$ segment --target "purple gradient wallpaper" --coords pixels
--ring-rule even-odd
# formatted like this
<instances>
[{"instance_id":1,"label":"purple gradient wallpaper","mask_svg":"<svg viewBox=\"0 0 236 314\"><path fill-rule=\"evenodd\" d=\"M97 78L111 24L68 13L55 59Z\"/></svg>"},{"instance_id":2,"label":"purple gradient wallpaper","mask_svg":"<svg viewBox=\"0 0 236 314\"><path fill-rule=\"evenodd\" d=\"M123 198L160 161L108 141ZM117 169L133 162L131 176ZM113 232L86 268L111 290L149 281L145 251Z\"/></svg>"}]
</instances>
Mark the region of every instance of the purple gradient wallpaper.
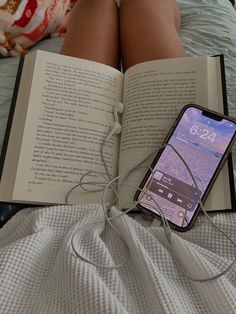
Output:
<instances>
[{"instance_id":1,"label":"purple gradient wallpaper","mask_svg":"<svg viewBox=\"0 0 236 314\"><path fill-rule=\"evenodd\" d=\"M199 195L203 194L207 188L234 134L236 130L236 124L225 119L218 121L202 114L202 109L191 107L186 109L174 132L168 142L178 151L189 167L197 183L198 191L187 168L171 147L166 147L161 155L154 168L154 175L152 180L150 176L143 188L147 193L141 193L139 196L139 204L158 214L158 209L152 199L153 197L158 204L162 212L168 220L180 227L187 227L191 220L198 206L199 200Z\"/></svg>"}]
</instances>

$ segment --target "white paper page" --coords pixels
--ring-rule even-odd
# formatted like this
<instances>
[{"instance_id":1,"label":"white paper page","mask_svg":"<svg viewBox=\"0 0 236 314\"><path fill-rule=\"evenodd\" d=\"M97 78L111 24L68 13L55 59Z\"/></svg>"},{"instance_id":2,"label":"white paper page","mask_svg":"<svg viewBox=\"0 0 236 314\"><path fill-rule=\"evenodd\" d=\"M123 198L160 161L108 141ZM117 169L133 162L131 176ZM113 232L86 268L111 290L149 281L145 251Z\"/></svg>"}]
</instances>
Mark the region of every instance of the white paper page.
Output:
<instances>
[{"instance_id":1,"label":"white paper page","mask_svg":"<svg viewBox=\"0 0 236 314\"><path fill-rule=\"evenodd\" d=\"M157 150L162 144L174 121L184 105L190 103L195 103L200 105L207 106L208 100L208 91L207 57L199 57L197 58L187 58L163 60L147 62L133 67L125 74L124 101L126 109L123 115L123 131L121 139L119 170L120 175L133 167L153 152L152 157L144 164L149 168ZM143 168L134 172L125 183L138 187L142 180L147 169ZM120 192L122 202L124 207L133 200L136 188L123 188Z\"/></svg>"},{"instance_id":2,"label":"white paper page","mask_svg":"<svg viewBox=\"0 0 236 314\"><path fill-rule=\"evenodd\" d=\"M110 131L110 125L113 121L113 110L114 104L121 100L123 74L108 66L89 61L42 52L38 52L36 64L37 69L35 73L25 127L24 135L15 186L14 195L14 200L31 200L36 202L59 203L65 203L65 197L70 188L74 186L87 171L94 170L105 173L100 154L101 143ZM117 138L113 137L106 146L105 153L107 166L112 177L116 174L118 142ZM101 193L76 192L71 195L70 203L97 202L101 200ZM86 181L102 181L92 174Z\"/></svg>"}]
</instances>

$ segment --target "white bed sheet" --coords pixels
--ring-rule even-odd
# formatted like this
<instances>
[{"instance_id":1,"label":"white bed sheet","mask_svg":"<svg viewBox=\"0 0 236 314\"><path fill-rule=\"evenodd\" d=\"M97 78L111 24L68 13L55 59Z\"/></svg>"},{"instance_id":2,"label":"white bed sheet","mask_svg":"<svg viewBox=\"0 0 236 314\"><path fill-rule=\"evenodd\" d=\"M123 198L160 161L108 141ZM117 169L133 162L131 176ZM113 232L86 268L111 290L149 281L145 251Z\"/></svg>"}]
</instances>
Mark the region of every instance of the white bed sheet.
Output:
<instances>
[{"instance_id":1,"label":"white bed sheet","mask_svg":"<svg viewBox=\"0 0 236 314\"><path fill-rule=\"evenodd\" d=\"M220 313L236 313L236 266L227 275L215 281L207 283L200 283L192 282L179 272L174 264L167 245L162 228L158 227L146 216L140 215L136 221L126 216L113 222L123 237L123 242L117 235L104 221L103 212L100 206L96 205L75 206L34 209L23 210L13 217L0 233L0 313L24 314L29 313L81 313L90 314L131 313L135 314L152 313ZM197 220L195 228L184 234L176 234L174 244L183 264L181 268L183 272L198 278L203 278L216 274L230 263L235 255L235 251L223 237L208 225L203 216ZM74 231L78 231L74 244L77 249L84 257L98 264L110 265L126 260L128 247L128 258L126 263L120 270L103 270L90 265L75 256L71 247L71 239ZM236 214L217 214L212 217L216 223L230 235L236 241L236 234L235 230ZM112 215L118 214L114 209Z\"/></svg>"}]
</instances>

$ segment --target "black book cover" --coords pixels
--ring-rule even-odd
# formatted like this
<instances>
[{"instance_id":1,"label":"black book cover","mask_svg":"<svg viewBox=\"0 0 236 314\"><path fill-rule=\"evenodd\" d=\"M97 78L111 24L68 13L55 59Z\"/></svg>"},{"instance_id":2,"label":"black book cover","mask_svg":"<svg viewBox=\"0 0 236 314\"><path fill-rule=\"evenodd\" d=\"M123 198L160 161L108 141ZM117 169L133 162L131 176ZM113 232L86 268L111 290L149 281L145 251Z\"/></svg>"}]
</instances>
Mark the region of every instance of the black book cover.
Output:
<instances>
[{"instance_id":1,"label":"black book cover","mask_svg":"<svg viewBox=\"0 0 236 314\"><path fill-rule=\"evenodd\" d=\"M231 204L232 208L226 210L235 211L236 211L236 195L234 179L233 164L233 160L231 152L228 158L228 162L229 182L230 188ZM214 57L220 57L221 76L222 87L223 103L224 108L223 106L224 113L225 115L229 115L228 109L227 94L226 80L225 73L225 68L224 55L222 54Z\"/></svg>"},{"instance_id":2,"label":"black book cover","mask_svg":"<svg viewBox=\"0 0 236 314\"><path fill-rule=\"evenodd\" d=\"M1 179L3 170L6 154L7 149L9 140L12 123L14 115L17 97L23 68L24 60L25 56L23 54L20 58L18 69L15 81L14 87L11 104L10 107L5 134L3 143L2 148L0 159L0 181Z\"/></svg>"}]
</instances>

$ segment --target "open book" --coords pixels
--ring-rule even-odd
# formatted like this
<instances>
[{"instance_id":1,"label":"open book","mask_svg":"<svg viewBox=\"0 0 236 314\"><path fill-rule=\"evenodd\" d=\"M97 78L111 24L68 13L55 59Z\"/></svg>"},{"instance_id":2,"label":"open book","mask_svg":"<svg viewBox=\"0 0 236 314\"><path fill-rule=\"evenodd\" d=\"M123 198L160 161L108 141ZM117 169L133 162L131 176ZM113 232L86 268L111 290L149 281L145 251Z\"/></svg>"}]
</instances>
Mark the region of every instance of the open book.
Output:
<instances>
[{"instance_id":1,"label":"open book","mask_svg":"<svg viewBox=\"0 0 236 314\"><path fill-rule=\"evenodd\" d=\"M38 51L22 57L18 72L8 125L8 129L2 154L2 168L0 188L0 200L10 202L49 204L64 204L69 190L80 181L81 177L88 171L98 171L106 175L100 152L101 144L110 132L110 127L114 120L113 110L116 103L123 102L125 109L121 118L122 134L112 136L104 148L104 154L109 173L112 178L132 168L153 152L153 156L145 164L150 165L157 149L161 145L180 110L186 103L194 103L206 106L216 111L223 112L226 103L224 73L221 57L200 57L171 59L145 62L132 67L125 74L108 66L94 62L42 51ZM207 208L212 209L232 208L232 200L235 196L230 168L227 164L221 172L207 201ZM79 188L72 192L69 199L69 203L88 203L101 202L102 192L85 192ZM122 187L118 192L121 205L126 207L134 200L135 188ZM147 169L143 168L134 172L125 183L138 187ZM102 181L96 176L91 174L87 181ZM114 199L114 194L110 193L108 203Z\"/></svg>"}]
</instances>

